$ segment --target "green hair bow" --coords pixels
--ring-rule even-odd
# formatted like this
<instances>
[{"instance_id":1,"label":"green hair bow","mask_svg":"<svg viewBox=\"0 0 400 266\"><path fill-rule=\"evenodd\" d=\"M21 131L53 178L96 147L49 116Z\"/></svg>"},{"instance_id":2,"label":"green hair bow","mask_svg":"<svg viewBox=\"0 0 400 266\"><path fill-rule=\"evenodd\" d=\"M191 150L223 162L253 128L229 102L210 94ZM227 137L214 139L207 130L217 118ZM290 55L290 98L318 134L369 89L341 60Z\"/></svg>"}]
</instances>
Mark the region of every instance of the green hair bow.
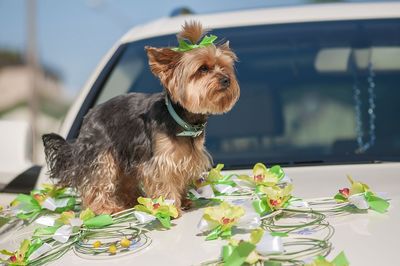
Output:
<instances>
[{"instance_id":1,"label":"green hair bow","mask_svg":"<svg viewBox=\"0 0 400 266\"><path fill-rule=\"evenodd\" d=\"M218 37L214 35L210 35L208 36L204 36L200 43L199 44L195 44L189 43L188 42L184 40L180 40L179 42L179 46L177 47L172 48L173 51L184 52L189 51L193 49L206 47L212 45L213 43Z\"/></svg>"}]
</instances>

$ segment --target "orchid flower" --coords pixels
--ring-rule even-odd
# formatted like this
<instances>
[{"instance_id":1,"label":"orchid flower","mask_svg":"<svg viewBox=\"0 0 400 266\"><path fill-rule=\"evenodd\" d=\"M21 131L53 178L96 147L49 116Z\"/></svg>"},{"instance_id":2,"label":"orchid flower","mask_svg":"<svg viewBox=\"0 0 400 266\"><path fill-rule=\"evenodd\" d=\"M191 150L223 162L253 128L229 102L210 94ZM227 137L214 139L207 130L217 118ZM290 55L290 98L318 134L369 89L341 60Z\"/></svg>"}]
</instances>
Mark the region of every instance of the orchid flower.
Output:
<instances>
[{"instance_id":1,"label":"orchid flower","mask_svg":"<svg viewBox=\"0 0 400 266\"><path fill-rule=\"evenodd\" d=\"M178 218L178 212L177 208L173 204L173 202L168 200L164 200L164 198L160 196L159 198L155 199L139 197L137 201L141 204L134 207L136 210L135 215L139 221L143 222L147 222L153 219L158 219L164 227L168 228L172 227L171 226L170 218Z\"/></svg>"},{"instance_id":2,"label":"orchid flower","mask_svg":"<svg viewBox=\"0 0 400 266\"><path fill-rule=\"evenodd\" d=\"M212 231L207 235L206 240L213 240L219 237L224 238L229 238L232 234L231 230L234 225L238 223L240 217L242 217L245 213L244 209L240 206L231 205L224 201L219 206L209 207L205 208L203 217L199 225L200 230L205 231Z\"/></svg>"},{"instance_id":3,"label":"orchid flower","mask_svg":"<svg viewBox=\"0 0 400 266\"><path fill-rule=\"evenodd\" d=\"M0 250L0 254L8 256L10 257L6 260L0 258L0 262L4 263L11 266L23 265L27 265L33 260L45 253L51 250L51 246L49 244L45 243L40 239L36 239L32 241L25 239L20 245L19 249L13 252L6 250Z\"/></svg>"},{"instance_id":4,"label":"orchid flower","mask_svg":"<svg viewBox=\"0 0 400 266\"><path fill-rule=\"evenodd\" d=\"M217 195L230 195L238 190L237 185L232 179L232 175L222 175L221 171L225 164L217 164L217 166L211 169L207 175L204 175L194 181L194 186L196 190L193 189L189 190L193 195L196 199L203 198L213 198Z\"/></svg>"},{"instance_id":5,"label":"orchid flower","mask_svg":"<svg viewBox=\"0 0 400 266\"><path fill-rule=\"evenodd\" d=\"M334 199L339 202L349 202L359 209L365 210L370 208L378 212L383 213L386 211L389 206L389 202L385 199L378 197L375 193L371 191L368 185L357 181L354 181L351 176L348 175L347 177L351 185L350 189L346 187L347 188L340 189L338 193L334 197Z\"/></svg>"},{"instance_id":6,"label":"orchid flower","mask_svg":"<svg viewBox=\"0 0 400 266\"><path fill-rule=\"evenodd\" d=\"M33 217L36 217L44 211L53 211L59 213L68 210L72 210L75 206L76 201L75 197L68 193L66 194L67 188L58 188L52 185L45 184L41 190L35 190L31 191L30 195L20 194L9 205L14 209L16 213L16 217L20 219L29 219Z\"/></svg>"},{"instance_id":7,"label":"orchid flower","mask_svg":"<svg viewBox=\"0 0 400 266\"><path fill-rule=\"evenodd\" d=\"M241 265L245 263L252 265L262 260L266 257L270 255L283 253L283 245L281 237L277 236L272 236L270 233L266 232L259 227L251 232L249 241L230 239L228 245L223 246L221 255L224 265Z\"/></svg>"},{"instance_id":8,"label":"orchid flower","mask_svg":"<svg viewBox=\"0 0 400 266\"><path fill-rule=\"evenodd\" d=\"M291 194L293 188L293 184L287 184L282 186L276 185L271 187L267 187L263 186L258 189L260 193L265 194L262 198L253 202L253 206L259 214L263 214L267 212L270 212L286 207L290 198L292 197Z\"/></svg>"},{"instance_id":9,"label":"orchid flower","mask_svg":"<svg viewBox=\"0 0 400 266\"><path fill-rule=\"evenodd\" d=\"M238 178L249 183L253 186L259 188L262 186L266 186L269 187L274 186L280 182L285 176L285 174L281 167L278 165L276 165L270 168L268 168L262 163L257 163L253 168L253 176L242 175Z\"/></svg>"}]
</instances>

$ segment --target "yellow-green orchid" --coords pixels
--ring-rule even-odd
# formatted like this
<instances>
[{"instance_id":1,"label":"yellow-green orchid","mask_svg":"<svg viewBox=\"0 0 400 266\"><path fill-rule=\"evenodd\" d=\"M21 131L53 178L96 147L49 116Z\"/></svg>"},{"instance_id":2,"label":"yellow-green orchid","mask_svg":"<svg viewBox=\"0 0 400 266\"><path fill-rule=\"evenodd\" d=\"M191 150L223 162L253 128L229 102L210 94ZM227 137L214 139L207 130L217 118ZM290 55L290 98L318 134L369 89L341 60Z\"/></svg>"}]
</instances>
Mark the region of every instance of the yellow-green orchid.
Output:
<instances>
[{"instance_id":1,"label":"yellow-green orchid","mask_svg":"<svg viewBox=\"0 0 400 266\"><path fill-rule=\"evenodd\" d=\"M165 200L160 196L159 198L155 199L139 197L137 201L141 204L134 207L136 211L143 212L155 216L161 223L164 227L169 228L171 227L170 219L171 217L176 218L178 217L178 211L176 207L171 203Z\"/></svg>"},{"instance_id":2,"label":"yellow-green orchid","mask_svg":"<svg viewBox=\"0 0 400 266\"><path fill-rule=\"evenodd\" d=\"M366 191L370 191L370 189L368 185L364 183L356 181L354 181L350 175L347 175L347 177L351 185L351 187L350 188L344 187L346 188L339 189L339 193L335 195L335 199L339 201L339 202L343 201L347 201L347 200L350 196L358 194L368 192Z\"/></svg>"},{"instance_id":3,"label":"yellow-green orchid","mask_svg":"<svg viewBox=\"0 0 400 266\"><path fill-rule=\"evenodd\" d=\"M249 241L242 240L230 239L228 245L224 246L222 250L222 259L225 265L242 265L246 263L252 265L258 262L265 260L265 258L272 254L281 254L283 251L283 246L281 238L277 236L273 236L259 227L251 232Z\"/></svg>"},{"instance_id":4,"label":"yellow-green orchid","mask_svg":"<svg viewBox=\"0 0 400 266\"><path fill-rule=\"evenodd\" d=\"M274 186L283 178L285 174L280 166L276 165L270 168L268 168L262 163L257 163L253 168L253 175L252 177L245 175L238 176L240 180L241 179L253 184L257 187L262 186Z\"/></svg>"},{"instance_id":5,"label":"yellow-green orchid","mask_svg":"<svg viewBox=\"0 0 400 266\"><path fill-rule=\"evenodd\" d=\"M234 182L230 180L231 176L229 175L224 176L221 172L224 166L224 164L217 164L216 168L211 168L207 175L204 175L194 181L194 187L199 188L207 185L224 184L233 186L237 186Z\"/></svg>"},{"instance_id":6,"label":"yellow-green orchid","mask_svg":"<svg viewBox=\"0 0 400 266\"><path fill-rule=\"evenodd\" d=\"M205 220L214 224L221 225L223 230L231 228L238 220L238 219L244 215L244 209L240 206L230 205L230 204L226 202L222 202L219 206L211 207L209 207L204 210L204 214L203 217Z\"/></svg>"},{"instance_id":7,"label":"yellow-green orchid","mask_svg":"<svg viewBox=\"0 0 400 266\"><path fill-rule=\"evenodd\" d=\"M62 213L61 212L60 218L55 221L57 221L63 224L70 224L70 220L74 218L75 218L75 213L72 211L66 211Z\"/></svg>"},{"instance_id":8,"label":"yellow-green orchid","mask_svg":"<svg viewBox=\"0 0 400 266\"><path fill-rule=\"evenodd\" d=\"M279 186L265 187L261 187L259 191L266 195L267 201L267 203L272 210L276 210L282 208L287 202L291 197L291 193L293 189L292 183L287 185L283 186L283 189Z\"/></svg>"},{"instance_id":9,"label":"yellow-green orchid","mask_svg":"<svg viewBox=\"0 0 400 266\"><path fill-rule=\"evenodd\" d=\"M265 187L263 186L259 188L259 192L265 195L258 200L253 201L253 206L257 213L261 215L286 207L290 198L292 197L291 193L293 188L293 185L289 183L284 185L278 185L271 187Z\"/></svg>"},{"instance_id":10,"label":"yellow-green orchid","mask_svg":"<svg viewBox=\"0 0 400 266\"><path fill-rule=\"evenodd\" d=\"M26 258L26 254L30 245L30 241L26 239L21 243L20 247L17 251L13 252L6 250L1 250L0 252L1 254L9 256L8 260L1 260L8 265L27 265Z\"/></svg>"},{"instance_id":11,"label":"yellow-green orchid","mask_svg":"<svg viewBox=\"0 0 400 266\"><path fill-rule=\"evenodd\" d=\"M356 194L363 193L369 191L370 189L368 185L360 182L354 181L350 175L347 175L347 177L351 184L351 187L349 193L350 196Z\"/></svg>"},{"instance_id":12,"label":"yellow-green orchid","mask_svg":"<svg viewBox=\"0 0 400 266\"><path fill-rule=\"evenodd\" d=\"M6 250L0 250L0 253L10 257L6 260L0 259L0 263L1 261L7 265L13 266L22 265L27 265L29 264L30 256L43 245L43 241L40 239L36 239L31 242L30 240L26 239L25 238L20 245L19 249L13 252Z\"/></svg>"},{"instance_id":13,"label":"yellow-green orchid","mask_svg":"<svg viewBox=\"0 0 400 266\"><path fill-rule=\"evenodd\" d=\"M372 192L367 184L353 180L351 176L348 175L347 177L351 185L351 188L345 188L339 189L339 193L338 193L333 197L338 202L350 202L354 206L359 209L366 210L370 208L378 212L383 213L386 211L389 206L388 200L379 197L373 192Z\"/></svg>"},{"instance_id":14,"label":"yellow-green orchid","mask_svg":"<svg viewBox=\"0 0 400 266\"><path fill-rule=\"evenodd\" d=\"M207 235L206 240L213 240L219 237L225 238L229 238L231 235L231 229L245 213L244 209L240 206L231 205L226 202L222 202L220 205L212 207L205 208L203 216L198 228L202 231L212 231Z\"/></svg>"},{"instance_id":15,"label":"yellow-green orchid","mask_svg":"<svg viewBox=\"0 0 400 266\"><path fill-rule=\"evenodd\" d=\"M155 216L159 213L162 213L174 218L178 218L178 210L173 204L167 203L161 195L159 198L155 199L140 197L136 200L141 204L134 207L136 210L151 214Z\"/></svg>"},{"instance_id":16,"label":"yellow-green orchid","mask_svg":"<svg viewBox=\"0 0 400 266\"><path fill-rule=\"evenodd\" d=\"M20 219L27 219L36 218L40 215L46 212L53 211L59 213L67 210L71 210L75 208L76 199L73 195L65 194L67 188L58 188L52 185L45 184L43 189L39 190L32 190L30 195L20 194L9 204L13 209L17 211L16 217Z\"/></svg>"}]
</instances>

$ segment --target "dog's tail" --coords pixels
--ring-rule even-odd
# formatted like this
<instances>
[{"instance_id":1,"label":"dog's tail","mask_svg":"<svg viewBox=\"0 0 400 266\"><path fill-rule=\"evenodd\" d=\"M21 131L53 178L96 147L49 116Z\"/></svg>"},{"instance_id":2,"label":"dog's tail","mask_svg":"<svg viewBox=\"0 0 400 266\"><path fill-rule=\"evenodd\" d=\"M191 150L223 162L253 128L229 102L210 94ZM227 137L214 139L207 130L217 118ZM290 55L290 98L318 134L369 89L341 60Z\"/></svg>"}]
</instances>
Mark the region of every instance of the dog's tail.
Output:
<instances>
[{"instance_id":1,"label":"dog's tail","mask_svg":"<svg viewBox=\"0 0 400 266\"><path fill-rule=\"evenodd\" d=\"M68 143L65 139L54 133L46 134L41 137L43 141L46 160L49 170L49 174L50 178L60 179L57 184L64 187L73 185L73 175L72 166L73 162L72 151L73 153L72 145Z\"/></svg>"}]
</instances>

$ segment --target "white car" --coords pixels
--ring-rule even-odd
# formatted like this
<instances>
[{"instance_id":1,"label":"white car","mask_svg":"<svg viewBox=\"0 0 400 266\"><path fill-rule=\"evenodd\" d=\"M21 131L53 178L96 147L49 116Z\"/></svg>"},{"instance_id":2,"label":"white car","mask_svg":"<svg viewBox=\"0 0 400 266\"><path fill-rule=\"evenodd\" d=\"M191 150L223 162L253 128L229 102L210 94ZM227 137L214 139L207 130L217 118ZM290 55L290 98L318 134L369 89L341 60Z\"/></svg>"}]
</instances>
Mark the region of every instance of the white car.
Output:
<instances>
[{"instance_id":1,"label":"white car","mask_svg":"<svg viewBox=\"0 0 400 266\"><path fill-rule=\"evenodd\" d=\"M162 90L158 80L151 74L144 49L144 45L159 46L177 46L175 34L186 20L198 20L222 40L229 40L231 46L238 55L237 74L241 89L241 98L232 111L225 115L210 118L207 128L206 145L216 163L224 163L227 172L248 173L255 163L263 162L270 166L278 163L293 180L295 196L305 198L332 196L341 188L347 186L346 173L369 185L374 191L385 192L391 203L387 213L381 214L372 211L327 219L336 229L332 239L333 247L329 259L343 250L352 265L397 265L400 234L400 124L397 120L400 109L400 2L378 3L346 3L273 8L204 15L189 15L165 18L132 29L118 41L102 60L70 109L62 126L61 134L70 140L77 137L83 118L90 108L120 94L130 92L158 92ZM85 260L70 252L51 264L55 265L108 264L165 265L191 265L218 258L224 241L204 241L204 236L198 236L197 224L203 213L201 209L186 213L174 222L175 226L170 231L154 231L149 234L154 241L148 248L134 255L101 261ZM37 185L46 180L44 167Z\"/></svg>"}]
</instances>

